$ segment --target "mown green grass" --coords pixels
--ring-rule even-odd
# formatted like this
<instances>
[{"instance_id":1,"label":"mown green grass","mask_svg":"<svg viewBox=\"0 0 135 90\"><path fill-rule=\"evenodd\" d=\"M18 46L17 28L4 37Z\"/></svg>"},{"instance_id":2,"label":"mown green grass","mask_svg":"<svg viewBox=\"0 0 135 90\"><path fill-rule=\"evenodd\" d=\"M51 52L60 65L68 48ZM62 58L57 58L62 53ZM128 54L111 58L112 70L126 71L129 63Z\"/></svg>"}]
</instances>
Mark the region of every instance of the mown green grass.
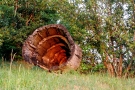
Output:
<instances>
[{"instance_id":1,"label":"mown green grass","mask_svg":"<svg viewBox=\"0 0 135 90\"><path fill-rule=\"evenodd\" d=\"M103 75L95 74L91 74L87 75L81 74L78 73L73 71L71 72L60 74L53 73L49 73L37 67L33 67L29 68L25 66L24 65L24 64L13 63L10 71L10 65L9 63L1 62L0 65L0 90L135 90L135 79L133 78L123 79L117 78L113 78L108 76L104 74Z\"/></svg>"}]
</instances>

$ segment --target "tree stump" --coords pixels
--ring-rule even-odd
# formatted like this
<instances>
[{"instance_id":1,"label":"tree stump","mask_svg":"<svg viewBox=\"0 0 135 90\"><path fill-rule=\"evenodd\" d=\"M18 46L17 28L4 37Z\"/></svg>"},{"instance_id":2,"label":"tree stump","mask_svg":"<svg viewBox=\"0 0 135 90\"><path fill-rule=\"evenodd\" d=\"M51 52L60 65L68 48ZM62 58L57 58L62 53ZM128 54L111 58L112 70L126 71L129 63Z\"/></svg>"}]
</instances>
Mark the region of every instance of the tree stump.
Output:
<instances>
[{"instance_id":1,"label":"tree stump","mask_svg":"<svg viewBox=\"0 0 135 90\"><path fill-rule=\"evenodd\" d=\"M75 43L69 33L67 29L63 26L59 24L50 24L52 25L47 25L39 28L34 31L26 40L23 44L22 51L22 55L25 61L30 62L28 63L36 65L44 69L49 71L53 71L62 70L62 71L67 70L76 70L80 65L80 64L82 57L82 51L80 47L76 44Z\"/></svg>"}]
</instances>

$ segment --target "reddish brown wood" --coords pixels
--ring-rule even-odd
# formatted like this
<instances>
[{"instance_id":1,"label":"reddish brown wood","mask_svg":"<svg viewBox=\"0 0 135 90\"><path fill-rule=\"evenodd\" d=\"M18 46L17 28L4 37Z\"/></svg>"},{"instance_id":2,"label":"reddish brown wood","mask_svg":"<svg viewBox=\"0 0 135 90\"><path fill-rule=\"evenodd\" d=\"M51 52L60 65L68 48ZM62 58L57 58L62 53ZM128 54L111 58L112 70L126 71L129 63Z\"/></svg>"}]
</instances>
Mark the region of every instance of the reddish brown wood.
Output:
<instances>
[{"instance_id":1,"label":"reddish brown wood","mask_svg":"<svg viewBox=\"0 0 135 90\"><path fill-rule=\"evenodd\" d=\"M22 52L22 53L24 60L32 64L37 65L42 68L46 70L52 71L61 70L69 70L71 69L76 70L80 65L80 64L82 57L82 51L80 47L76 44L74 42L68 31L64 26L57 24L50 24L52 25L47 25L39 28L34 31L26 40L23 45Z\"/></svg>"}]
</instances>

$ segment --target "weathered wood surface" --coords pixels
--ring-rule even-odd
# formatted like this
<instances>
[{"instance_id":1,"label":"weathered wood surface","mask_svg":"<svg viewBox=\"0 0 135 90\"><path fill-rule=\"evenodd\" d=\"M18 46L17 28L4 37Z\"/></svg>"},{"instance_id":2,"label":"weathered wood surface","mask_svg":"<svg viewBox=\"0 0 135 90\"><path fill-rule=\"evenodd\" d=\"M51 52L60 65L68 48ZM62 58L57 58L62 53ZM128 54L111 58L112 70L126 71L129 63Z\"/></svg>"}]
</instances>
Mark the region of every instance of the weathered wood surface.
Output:
<instances>
[{"instance_id":1,"label":"weathered wood surface","mask_svg":"<svg viewBox=\"0 0 135 90\"><path fill-rule=\"evenodd\" d=\"M29 62L30 63L38 66L46 70L52 71L61 70L69 70L71 69L76 70L80 65L80 64L82 57L82 51L80 47L76 44L74 42L67 29L63 26L59 24L50 24L52 25L47 25L39 28L34 31L26 40L23 45L22 51L22 55L25 61Z\"/></svg>"}]
</instances>

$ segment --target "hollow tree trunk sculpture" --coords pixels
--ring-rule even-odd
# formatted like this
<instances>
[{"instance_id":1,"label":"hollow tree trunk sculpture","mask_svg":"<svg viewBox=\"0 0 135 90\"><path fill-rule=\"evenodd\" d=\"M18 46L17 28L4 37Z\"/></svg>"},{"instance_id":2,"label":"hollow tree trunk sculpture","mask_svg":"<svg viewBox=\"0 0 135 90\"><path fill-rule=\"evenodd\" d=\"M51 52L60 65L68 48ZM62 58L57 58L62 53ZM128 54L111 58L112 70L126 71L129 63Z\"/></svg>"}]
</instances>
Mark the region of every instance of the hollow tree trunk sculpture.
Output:
<instances>
[{"instance_id":1,"label":"hollow tree trunk sculpture","mask_svg":"<svg viewBox=\"0 0 135 90\"><path fill-rule=\"evenodd\" d=\"M69 33L65 27L59 24L50 24L52 25L47 25L39 28L34 31L32 35L29 36L26 40L23 45L22 52L22 53L24 60L30 63L38 66L46 70L52 71L61 70L76 70L80 65L80 64L82 57L82 51L80 47L76 44L74 42L72 38Z\"/></svg>"}]
</instances>

